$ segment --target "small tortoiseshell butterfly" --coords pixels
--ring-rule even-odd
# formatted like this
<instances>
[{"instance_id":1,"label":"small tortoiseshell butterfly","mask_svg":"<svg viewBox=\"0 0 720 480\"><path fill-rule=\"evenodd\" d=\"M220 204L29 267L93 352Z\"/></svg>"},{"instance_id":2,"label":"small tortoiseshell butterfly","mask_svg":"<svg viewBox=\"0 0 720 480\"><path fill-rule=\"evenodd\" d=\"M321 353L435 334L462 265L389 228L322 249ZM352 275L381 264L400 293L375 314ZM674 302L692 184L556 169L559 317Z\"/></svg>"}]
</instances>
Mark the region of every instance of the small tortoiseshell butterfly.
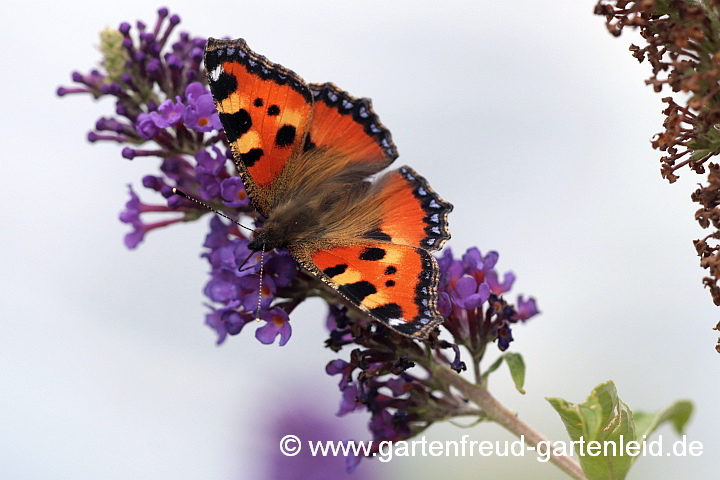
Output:
<instances>
[{"instance_id":1,"label":"small tortoiseshell butterfly","mask_svg":"<svg viewBox=\"0 0 720 480\"><path fill-rule=\"evenodd\" d=\"M210 87L240 175L254 206L266 220L248 247L254 251L286 247L297 263L380 323L405 336L424 339L443 319L436 309L439 268L431 252L438 251L450 237L446 219L453 206L442 200L417 173L407 166L389 172L372 182L368 178L389 166L398 155L389 131L381 124L368 99L356 99L332 84L307 84L295 73L251 51L244 40L218 40L209 38L205 54L205 66Z\"/></svg>"}]
</instances>

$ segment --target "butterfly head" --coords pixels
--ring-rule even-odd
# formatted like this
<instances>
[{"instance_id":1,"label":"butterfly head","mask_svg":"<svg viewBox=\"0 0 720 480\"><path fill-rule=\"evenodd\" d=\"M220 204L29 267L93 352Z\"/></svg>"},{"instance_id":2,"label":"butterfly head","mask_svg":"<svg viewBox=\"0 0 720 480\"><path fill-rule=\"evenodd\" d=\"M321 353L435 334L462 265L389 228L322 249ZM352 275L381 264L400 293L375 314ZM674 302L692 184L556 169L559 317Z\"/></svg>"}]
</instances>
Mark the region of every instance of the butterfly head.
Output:
<instances>
[{"instance_id":1,"label":"butterfly head","mask_svg":"<svg viewBox=\"0 0 720 480\"><path fill-rule=\"evenodd\" d=\"M264 250L269 251L278 248L288 247L289 243L275 232L272 228L268 229L268 226L255 231L255 236L252 241L248 245L249 249L256 252Z\"/></svg>"},{"instance_id":2,"label":"butterfly head","mask_svg":"<svg viewBox=\"0 0 720 480\"><path fill-rule=\"evenodd\" d=\"M261 251L264 243L267 251L277 248L286 248L290 245L300 242L313 232L318 223L318 211L317 202L287 202L274 208L262 228L256 230L254 238L247 247L254 251Z\"/></svg>"}]
</instances>

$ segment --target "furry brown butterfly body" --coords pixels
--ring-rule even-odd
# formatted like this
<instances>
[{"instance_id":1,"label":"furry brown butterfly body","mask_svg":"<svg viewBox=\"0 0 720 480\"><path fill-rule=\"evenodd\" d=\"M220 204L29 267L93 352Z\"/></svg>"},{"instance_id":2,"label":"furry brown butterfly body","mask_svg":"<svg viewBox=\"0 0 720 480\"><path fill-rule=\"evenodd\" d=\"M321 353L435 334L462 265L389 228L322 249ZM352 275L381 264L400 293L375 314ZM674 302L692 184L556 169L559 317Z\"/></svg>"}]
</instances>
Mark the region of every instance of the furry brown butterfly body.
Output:
<instances>
[{"instance_id":1,"label":"furry brown butterfly body","mask_svg":"<svg viewBox=\"0 0 720 480\"><path fill-rule=\"evenodd\" d=\"M295 164L277 180L285 185L285 193L271 203L269 215L262 228L256 231L254 240L248 245L251 250L258 251L262 249L285 248L295 244L311 243L318 246L359 236L378 227L382 219L382 206L384 199L377 197L381 191L382 179L374 184L367 180L374 172L372 167L344 162L334 154L323 149L315 149L300 155ZM314 174L294 175L296 169Z\"/></svg>"}]
</instances>

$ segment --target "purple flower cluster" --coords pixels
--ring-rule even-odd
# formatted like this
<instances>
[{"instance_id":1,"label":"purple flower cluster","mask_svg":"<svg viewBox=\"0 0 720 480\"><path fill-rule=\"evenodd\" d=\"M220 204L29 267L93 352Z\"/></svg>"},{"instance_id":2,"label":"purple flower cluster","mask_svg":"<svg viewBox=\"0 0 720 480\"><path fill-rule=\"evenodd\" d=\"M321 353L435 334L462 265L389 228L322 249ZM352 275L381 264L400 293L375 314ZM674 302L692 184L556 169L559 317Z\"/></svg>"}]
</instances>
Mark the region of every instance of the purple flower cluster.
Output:
<instances>
[{"instance_id":1,"label":"purple flower cluster","mask_svg":"<svg viewBox=\"0 0 720 480\"><path fill-rule=\"evenodd\" d=\"M96 98L109 96L115 98L115 115L100 118L88 136L89 142L110 141L123 145L121 156L130 160L142 157L161 157L160 172L144 176L143 187L161 196L162 203L156 204L143 202L133 188L129 187L130 198L118 218L133 228L124 238L127 248L135 249L150 231L173 224L196 220L209 211L173 193L173 186L236 219L243 215L250 219L256 216L240 178L232 174L231 155L211 93L207 88L202 62L206 40L180 31L174 44L169 43L180 21L179 15L170 15L166 8L160 8L152 29L139 20L135 25L123 21L116 30L105 31L101 36L102 68L92 70L89 74L73 73L72 78L78 87L58 87L57 95L88 94ZM255 334L262 343L273 343L278 335L283 346L291 335L287 304L278 308L271 304L279 297L278 289L286 289L296 274L295 264L288 254L266 253L266 270L261 287L256 267L237 273L237 266L249 255L248 240L236 228L224 225L217 217L213 217L205 244L210 251L204 255L213 269L204 292L215 304L205 322L217 332L219 344L228 336L239 333L244 325L257 316L266 322ZM261 311L257 313L257 296L261 296ZM252 267L258 262L255 257L248 263Z\"/></svg>"},{"instance_id":2,"label":"purple flower cluster","mask_svg":"<svg viewBox=\"0 0 720 480\"><path fill-rule=\"evenodd\" d=\"M509 305L501 296L510 290L515 280L515 275L511 272L506 272L501 283L495 267L499 257L498 252L490 251L483 256L475 246L465 252L460 259L454 258L450 248L446 248L438 261L441 272L438 306L445 319L444 326L451 333L458 344L474 349L497 340L500 350L506 350L512 340L511 325L520 321L525 321L539 313L534 299L523 300L522 296L518 297L517 306Z\"/></svg>"},{"instance_id":3,"label":"purple flower cluster","mask_svg":"<svg viewBox=\"0 0 720 480\"><path fill-rule=\"evenodd\" d=\"M211 230L205 240L204 246L210 251L202 255L207 258L211 267L211 277L204 289L205 295L213 301L224 305L206 315L206 324L217 331L219 345L230 335L237 335L245 325L256 317L265 320L265 325L255 331L256 339L265 344L272 344L279 335L279 345L285 345L291 336L291 327L289 321L289 313L302 301L276 301L289 289L298 272L294 261L287 251L265 253L262 282L260 276L260 255L251 256L251 252L248 247L249 240L242 235L234 224L227 225L217 216L211 220ZM250 257L243 269L239 267ZM260 304L260 312L256 311Z\"/></svg>"},{"instance_id":4,"label":"purple flower cluster","mask_svg":"<svg viewBox=\"0 0 720 480\"><path fill-rule=\"evenodd\" d=\"M414 342L396 335L384 328L373 328L370 323L339 304L331 304L326 323L331 333L326 345L337 352L347 345L362 346L352 350L349 361L338 359L327 364L326 373L340 377L339 386L342 396L337 416L360 410L370 411L369 429L376 444L384 440L397 441L415 436L433 422L461 414L466 407L463 399L437 391L439 387L432 375L433 368L427 357L433 356L440 362L459 372L467 368L460 358L460 345L468 349L477 373L487 344L496 341L500 350L506 350L512 340L511 325L526 320L539 313L534 299L525 300L520 296L515 307L502 298L511 288L515 278L512 272L505 273L501 282L495 268L499 255L492 250L484 255L475 247L469 249L459 258L454 257L449 247L439 256L440 276L438 308L445 318L442 328L452 336L453 342L442 340L436 335L431 336L426 349ZM427 375L418 375L415 370L408 370L415 366L425 369ZM443 354L444 348L452 350L453 360ZM348 466L351 471L361 458L355 458Z\"/></svg>"}]
</instances>

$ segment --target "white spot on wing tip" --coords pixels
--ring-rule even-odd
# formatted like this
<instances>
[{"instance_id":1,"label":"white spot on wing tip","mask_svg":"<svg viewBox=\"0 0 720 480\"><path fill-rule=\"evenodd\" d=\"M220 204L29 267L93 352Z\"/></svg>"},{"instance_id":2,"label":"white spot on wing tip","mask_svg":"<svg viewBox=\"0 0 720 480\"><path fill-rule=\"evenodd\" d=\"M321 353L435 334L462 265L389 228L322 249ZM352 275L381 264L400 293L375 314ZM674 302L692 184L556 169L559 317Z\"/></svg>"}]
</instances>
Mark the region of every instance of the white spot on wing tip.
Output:
<instances>
[{"instance_id":1,"label":"white spot on wing tip","mask_svg":"<svg viewBox=\"0 0 720 480\"><path fill-rule=\"evenodd\" d=\"M210 77L213 82L217 82L219 78L219 77L223 72L224 70L223 65L218 65L217 67L210 72Z\"/></svg>"}]
</instances>

